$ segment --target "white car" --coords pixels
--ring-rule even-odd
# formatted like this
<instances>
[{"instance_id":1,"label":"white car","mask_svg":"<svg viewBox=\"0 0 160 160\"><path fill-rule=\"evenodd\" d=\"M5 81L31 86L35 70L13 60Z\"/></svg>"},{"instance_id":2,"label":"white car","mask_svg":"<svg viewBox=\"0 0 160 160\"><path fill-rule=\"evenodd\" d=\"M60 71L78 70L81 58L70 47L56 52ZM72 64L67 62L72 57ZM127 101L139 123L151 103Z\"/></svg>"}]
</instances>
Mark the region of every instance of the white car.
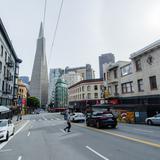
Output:
<instances>
[{"instance_id":1,"label":"white car","mask_svg":"<svg viewBox=\"0 0 160 160\"><path fill-rule=\"evenodd\" d=\"M85 120L85 115L82 113L77 113L79 112L71 114L70 119L72 122L84 122Z\"/></svg>"},{"instance_id":2,"label":"white car","mask_svg":"<svg viewBox=\"0 0 160 160\"><path fill-rule=\"evenodd\" d=\"M151 125L160 125L160 114L158 114L152 117L146 118L145 120L146 124Z\"/></svg>"},{"instance_id":3,"label":"white car","mask_svg":"<svg viewBox=\"0 0 160 160\"><path fill-rule=\"evenodd\" d=\"M0 141L7 141L11 135L14 135L15 128L14 125L10 119L0 119Z\"/></svg>"}]
</instances>

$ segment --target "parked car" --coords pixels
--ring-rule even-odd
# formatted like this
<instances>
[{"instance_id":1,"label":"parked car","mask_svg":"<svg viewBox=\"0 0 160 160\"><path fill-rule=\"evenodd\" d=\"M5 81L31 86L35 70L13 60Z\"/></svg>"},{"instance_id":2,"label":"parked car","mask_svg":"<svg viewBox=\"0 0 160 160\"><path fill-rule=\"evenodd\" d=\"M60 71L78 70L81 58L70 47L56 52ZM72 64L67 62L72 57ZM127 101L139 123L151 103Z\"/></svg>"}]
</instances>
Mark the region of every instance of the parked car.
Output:
<instances>
[{"instance_id":1,"label":"parked car","mask_svg":"<svg viewBox=\"0 0 160 160\"><path fill-rule=\"evenodd\" d=\"M0 122L0 141L5 141L3 140L7 141L11 135L14 135L15 129L14 125L10 119L1 119Z\"/></svg>"},{"instance_id":2,"label":"parked car","mask_svg":"<svg viewBox=\"0 0 160 160\"><path fill-rule=\"evenodd\" d=\"M85 120L85 115L82 113L79 112L71 114L70 119L72 122L84 122Z\"/></svg>"},{"instance_id":3,"label":"parked car","mask_svg":"<svg viewBox=\"0 0 160 160\"><path fill-rule=\"evenodd\" d=\"M158 114L152 117L146 118L145 120L146 124L151 125L160 125L160 114Z\"/></svg>"},{"instance_id":4,"label":"parked car","mask_svg":"<svg viewBox=\"0 0 160 160\"><path fill-rule=\"evenodd\" d=\"M116 128L117 124L117 119L113 114L112 112L93 112L93 113L87 116L86 121L86 125L89 126L100 128L105 127L109 127Z\"/></svg>"}]
</instances>

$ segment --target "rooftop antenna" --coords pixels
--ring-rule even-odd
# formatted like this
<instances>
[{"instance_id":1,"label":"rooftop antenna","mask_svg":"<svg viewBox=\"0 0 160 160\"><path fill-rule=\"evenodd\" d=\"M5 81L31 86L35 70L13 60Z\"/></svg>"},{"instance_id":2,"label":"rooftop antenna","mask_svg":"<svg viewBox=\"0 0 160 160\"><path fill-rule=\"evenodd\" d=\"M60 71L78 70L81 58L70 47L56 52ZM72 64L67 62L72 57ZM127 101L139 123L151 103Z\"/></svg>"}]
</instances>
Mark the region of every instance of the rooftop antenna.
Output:
<instances>
[{"instance_id":1,"label":"rooftop antenna","mask_svg":"<svg viewBox=\"0 0 160 160\"><path fill-rule=\"evenodd\" d=\"M45 29L45 25L46 15L46 10L47 4L47 0L45 0L44 8L43 19L43 25Z\"/></svg>"}]
</instances>

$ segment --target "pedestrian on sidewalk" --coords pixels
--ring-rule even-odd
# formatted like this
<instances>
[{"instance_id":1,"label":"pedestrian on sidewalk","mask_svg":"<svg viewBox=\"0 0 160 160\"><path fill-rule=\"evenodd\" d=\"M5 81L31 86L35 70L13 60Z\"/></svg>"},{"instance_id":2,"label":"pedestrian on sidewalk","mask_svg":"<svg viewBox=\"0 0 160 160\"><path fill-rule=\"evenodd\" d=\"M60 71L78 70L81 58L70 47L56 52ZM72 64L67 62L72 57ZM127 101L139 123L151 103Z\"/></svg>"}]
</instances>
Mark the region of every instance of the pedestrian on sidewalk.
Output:
<instances>
[{"instance_id":1,"label":"pedestrian on sidewalk","mask_svg":"<svg viewBox=\"0 0 160 160\"><path fill-rule=\"evenodd\" d=\"M18 107L17 108L17 121L22 120L22 107L20 106Z\"/></svg>"},{"instance_id":2,"label":"pedestrian on sidewalk","mask_svg":"<svg viewBox=\"0 0 160 160\"><path fill-rule=\"evenodd\" d=\"M71 132L70 129L71 129L71 125L70 116L70 112L69 112L65 114L67 114L67 120L66 118L67 122L67 127L64 128L65 133L67 129L67 132Z\"/></svg>"}]
</instances>

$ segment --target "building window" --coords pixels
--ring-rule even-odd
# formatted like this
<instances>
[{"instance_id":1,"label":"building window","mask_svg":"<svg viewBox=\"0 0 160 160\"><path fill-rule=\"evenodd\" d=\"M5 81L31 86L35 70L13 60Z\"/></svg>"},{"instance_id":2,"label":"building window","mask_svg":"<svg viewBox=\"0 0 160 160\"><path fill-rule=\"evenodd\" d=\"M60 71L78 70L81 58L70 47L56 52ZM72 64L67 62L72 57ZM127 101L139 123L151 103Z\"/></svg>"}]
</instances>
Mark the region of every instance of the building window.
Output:
<instances>
[{"instance_id":1,"label":"building window","mask_svg":"<svg viewBox=\"0 0 160 160\"><path fill-rule=\"evenodd\" d=\"M84 91L84 86L82 86L82 91Z\"/></svg>"},{"instance_id":2,"label":"building window","mask_svg":"<svg viewBox=\"0 0 160 160\"><path fill-rule=\"evenodd\" d=\"M2 91L6 90L5 89L5 85L3 80L2 85Z\"/></svg>"},{"instance_id":3,"label":"building window","mask_svg":"<svg viewBox=\"0 0 160 160\"><path fill-rule=\"evenodd\" d=\"M133 91L133 82L126 82L128 83L124 83L121 85L122 89L122 93L132 93Z\"/></svg>"},{"instance_id":4,"label":"building window","mask_svg":"<svg viewBox=\"0 0 160 160\"><path fill-rule=\"evenodd\" d=\"M5 52L5 62L7 62L7 52Z\"/></svg>"},{"instance_id":5,"label":"building window","mask_svg":"<svg viewBox=\"0 0 160 160\"><path fill-rule=\"evenodd\" d=\"M91 93L88 93L87 96L88 99L91 99Z\"/></svg>"},{"instance_id":6,"label":"building window","mask_svg":"<svg viewBox=\"0 0 160 160\"><path fill-rule=\"evenodd\" d=\"M107 74L103 73L103 79L106 80L106 75Z\"/></svg>"},{"instance_id":7,"label":"building window","mask_svg":"<svg viewBox=\"0 0 160 160\"><path fill-rule=\"evenodd\" d=\"M90 91L91 89L91 87L89 86L87 86L87 91Z\"/></svg>"},{"instance_id":8,"label":"building window","mask_svg":"<svg viewBox=\"0 0 160 160\"><path fill-rule=\"evenodd\" d=\"M6 75L6 67L4 65L4 78Z\"/></svg>"},{"instance_id":9,"label":"building window","mask_svg":"<svg viewBox=\"0 0 160 160\"><path fill-rule=\"evenodd\" d=\"M150 82L150 86L151 90L157 89L157 87L156 76L151 76L153 77L149 77Z\"/></svg>"},{"instance_id":10,"label":"building window","mask_svg":"<svg viewBox=\"0 0 160 160\"><path fill-rule=\"evenodd\" d=\"M112 91L111 86L108 86L108 90L109 94L112 94Z\"/></svg>"},{"instance_id":11,"label":"building window","mask_svg":"<svg viewBox=\"0 0 160 160\"><path fill-rule=\"evenodd\" d=\"M2 62L0 60L0 74L2 71Z\"/></svg>"},{"instance_id":12,"label":"building window","mask_svg":"<svg viewBox=\"0 0 160 160\"><path fill-rule=\"evenodd\" d=\"M118 85L115 85L115 95L119 94L118 93Z\"/></svg>"},{"instance_id":13,"label":"building window","mask_svg":"<svg viewBox=\"0 0 160 160\"><path fill-rule=\"evenodd\" d=\"M94 90L98 90L98 86L96 84L94 87Z\"/></svg>"},{"instance_id":14,"label":"building window","mask_svg":"<svg viewBox=\"0 0 160 160\"><path fill-rule=\"evenodd\" d=\"M1 44L1 57L3 57L3 46Z\"/></svg>"},{"instance_id":15,"label":"building window","mask_svg":"<svg viewBox=\"0 0 160 160\"><path fill-rule=\"evenodd\" d=\"M114 72L114 77L116 80L117 76L117 69L116 69L112 72Z\"/></svg>"},{"instance_id":16,"label":"building window","mask_svg":"<svg viewBox=\"0 0 160 160\"><path fill-rule=\"evenodd\" d=\"M143 80L144 79L141 79L137 80L138 88L139 93L140 92L144 91Z\"/></svg>"},{"instance_id":17,"label":"building window","mask_svg":"<svg viewBox=\"0 0 160 160\"><path fill-rule=\"evenodd\" d=\"M142 69L141 64L141 60L139 59L135 61L136 69L136 71L141 71Z\"/></svg>"},{"instance_id":18,"label":"building window","mask_svg":"<svg viewBox=\"0 0 160 160\"><path fill-rule=\"evenodd\" d=\"M85 94L82 94L82 99L85 99Z\"/></svg>"},{"instance_id":19,"label":"building window","mask_svg":"<svg viewBox=\"0 0 160 160\"><path fill-rule=\"evenodd\" d=\"M127 65L121 68L121 76L125 76L132 73L132 67L130 63L129 65Z\"/></svg>"},{"instance_id":20,"label":"building window","mask_svg":"<svg viewBox=\"0 0 160 160\"><path fill-rule=\"evenodd\" d=\"M111 79L110 78L110 72L107 72L107 80Z\"/></svg>"},{"instance_id":21,"label":"building window","mask_svg":"<svg viewBox=\"0 0 160 160\"><path fill-rule=\"evenodd\" d=\"M98 93L94 93L94 98L98 98Z\"/></svg>"}]
</instances>

